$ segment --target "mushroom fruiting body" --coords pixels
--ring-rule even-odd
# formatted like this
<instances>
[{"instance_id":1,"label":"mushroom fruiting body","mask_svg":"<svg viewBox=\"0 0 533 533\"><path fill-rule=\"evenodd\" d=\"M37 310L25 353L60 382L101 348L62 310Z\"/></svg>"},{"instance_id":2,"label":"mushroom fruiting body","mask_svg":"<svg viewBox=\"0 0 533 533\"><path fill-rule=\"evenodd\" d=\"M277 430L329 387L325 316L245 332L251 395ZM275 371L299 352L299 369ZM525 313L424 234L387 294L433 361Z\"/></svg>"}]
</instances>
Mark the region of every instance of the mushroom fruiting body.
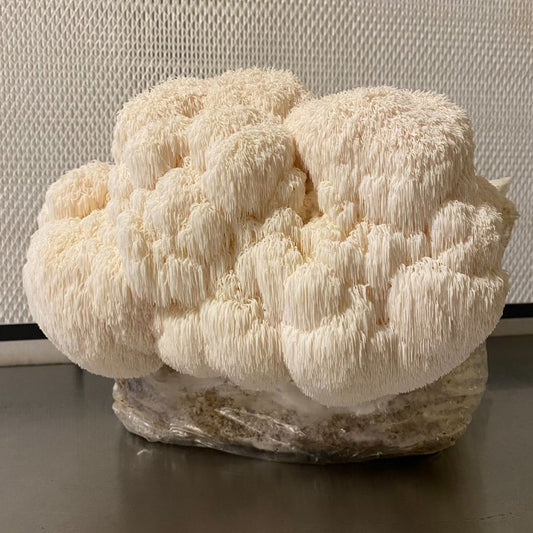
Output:
<instances>
[{"instance_id":1,"label":"mushroom fruiting body","mask_svg":"<svg viewBox=\"0 0 533 533\"><path fill-rule=\"evenodd\" d=\"M501 314L507 291L507 276L500 263L517 213L503 194L508 182L491 183L474 173L472 131L466 114L441 95L382 87L358 89L315 99L290 72L253 69L232 72L207 80L181 78L168 81L132 99L118 115L113 144L114 164L94 162L66 174L49 187L22 275L31 313L50 340L74 362L94 373L117 378L137 377L153 372L163 364L196 377L222 376L245 388L268 389L291 380L309 397L327 406L349 406L422 387L456 368L493 330Z\"/></svg>"}]
</instances>

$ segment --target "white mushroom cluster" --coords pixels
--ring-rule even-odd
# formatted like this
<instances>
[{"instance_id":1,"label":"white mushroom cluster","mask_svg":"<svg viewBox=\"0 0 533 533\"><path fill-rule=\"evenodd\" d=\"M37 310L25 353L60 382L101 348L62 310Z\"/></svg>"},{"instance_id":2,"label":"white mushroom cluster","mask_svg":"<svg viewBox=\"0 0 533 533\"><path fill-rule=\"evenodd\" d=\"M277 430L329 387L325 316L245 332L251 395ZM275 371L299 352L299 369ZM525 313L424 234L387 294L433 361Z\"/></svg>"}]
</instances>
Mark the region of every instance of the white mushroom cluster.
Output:
<instances>
[{"instance_id":1,"label":"white mushroom cluster","mask_svg":"<svg viewBox=\"0 0 533 533\"><path fill-rule=\"evenodd\" d=\"M23 274L31 314L54 344L78 365L94 373L120 378L142 376L166 365L195 377L222 376L245 388L268 389L290 380L312 399L329 406L348 406L422 387L457 367L491 332L500 317L507 291L507 276L500 263L517 213L503 194L506 182L491 183L474 173L472 131L466 114L441 95L382 87L358 89L317 99L289 72L253 69L230 72L212 79L174 78L130 100L119 114L114 134L113 164L94 162L64 175L48 189L36 232L32 237Z\"/></svg>"}]
</instances>

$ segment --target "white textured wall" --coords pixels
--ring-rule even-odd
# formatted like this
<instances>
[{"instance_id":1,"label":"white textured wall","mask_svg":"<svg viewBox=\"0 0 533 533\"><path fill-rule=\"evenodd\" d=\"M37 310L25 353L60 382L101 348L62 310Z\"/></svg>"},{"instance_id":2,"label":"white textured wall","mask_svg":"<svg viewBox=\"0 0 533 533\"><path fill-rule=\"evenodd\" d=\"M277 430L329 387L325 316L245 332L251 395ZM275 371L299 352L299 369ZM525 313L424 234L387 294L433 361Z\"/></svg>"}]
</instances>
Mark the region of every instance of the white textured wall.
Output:
<instances>
[{"instance_id":1,"label":"white textured wall","mask_svg":"<svg viewBox=\"0 0 533 533\"><path fill-rule=\"evenodd\" d=\"M384 84L442 92L469 111L476 132L478 172L491 178L514 176L511 195L522 214L506 257L506 266L511 272L510 302L533 302L532 268L533 202L533 113L533 3L529 1L448 0L392 1L283 1L279 0L208 2L69 0L41 1L2 0L0 7L0 122L1 188L0 323L32 322L24 297L20 274L26 249L46 187L68 169L92 159L108 159L114 115L124 101L137 92L173 75L206 76L239 66L271 66L291 69L318 95L359 86Z\"/></svg>"}]
</instances>

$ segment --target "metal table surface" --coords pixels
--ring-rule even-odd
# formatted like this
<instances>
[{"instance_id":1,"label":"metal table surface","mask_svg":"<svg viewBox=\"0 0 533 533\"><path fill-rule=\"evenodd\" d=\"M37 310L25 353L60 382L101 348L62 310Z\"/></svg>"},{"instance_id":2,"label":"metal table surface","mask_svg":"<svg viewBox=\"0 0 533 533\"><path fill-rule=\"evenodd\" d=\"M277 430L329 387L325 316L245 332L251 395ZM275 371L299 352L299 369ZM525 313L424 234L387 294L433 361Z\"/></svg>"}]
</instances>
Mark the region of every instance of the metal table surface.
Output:
<instances>
[{"instance_id":1,"label":"metal table surface","mask_svg":"<svg viewBox=\"0 0 533 533\"><path fill-rule=\"evenodd\" d=\"M148 443L126 432L111 411L111 380L90 375L70 365L0 368L0 529L1 533L64 532L142 532L306 532L432 532L533 532L533 424L533 336L493 338L489 340L490 377L487 391L469 429L455 447L433 456L378 461L351 465L317 466L274 463L223 454L215 451Z\"/></svg>"}]
</instances>

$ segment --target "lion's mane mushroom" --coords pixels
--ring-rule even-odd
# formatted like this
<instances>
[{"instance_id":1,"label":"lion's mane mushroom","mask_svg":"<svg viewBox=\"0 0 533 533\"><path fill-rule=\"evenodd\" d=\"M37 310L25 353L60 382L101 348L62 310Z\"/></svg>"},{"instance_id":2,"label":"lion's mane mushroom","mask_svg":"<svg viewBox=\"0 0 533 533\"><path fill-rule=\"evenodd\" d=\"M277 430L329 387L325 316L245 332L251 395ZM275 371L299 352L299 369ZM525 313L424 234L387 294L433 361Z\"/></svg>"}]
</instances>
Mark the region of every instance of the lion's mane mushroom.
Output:
<instances>
[{"instance_id":1,"label":"lion's mane mushroom","mask_svg":"<svg viewBox=\"0 0 533 533\"><path fill-rule=\"evenodd\" d=\"M457 367L490 333L500 317L508 284L500 263L517 213L502 192L507 182L490 183L474 173L472 131L466 114L440 95L382 87L349 91L316 100L291 73L251 68L204 80L182 78L168 81L132 99L118 115L113 144L114 165L95 162L65 174L49 188L28 253L23 275L31 312L49 338L76 363L92 372L118 378L142 376L164 364L195 377L222 376L244 387L266 389L291 380L307 395L328 406L347 406L422 387Z\"/></svg>"}]
</instances>

